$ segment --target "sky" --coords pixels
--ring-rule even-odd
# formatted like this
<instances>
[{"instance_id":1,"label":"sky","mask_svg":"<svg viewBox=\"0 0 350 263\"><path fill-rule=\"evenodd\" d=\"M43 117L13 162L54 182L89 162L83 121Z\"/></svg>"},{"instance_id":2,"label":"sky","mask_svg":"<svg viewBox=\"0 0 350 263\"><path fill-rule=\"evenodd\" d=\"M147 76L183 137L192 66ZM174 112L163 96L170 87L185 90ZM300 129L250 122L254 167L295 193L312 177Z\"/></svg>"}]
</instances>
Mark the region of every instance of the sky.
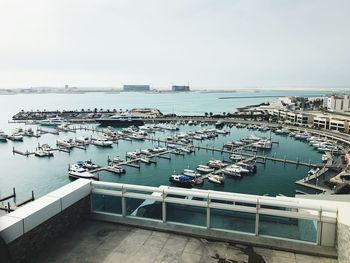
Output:
<instances>
[{"instance_id":1,"label":"sky","mask_svg":"<svg viewBox=\"0 0 350 263\"><path fill-rule=\"evenodd\" d=\"M225 89L239 87L305 87L350 86L350 0L255 0L149 0L145 1L123 0L0 0L0 88L19 88L35 86L61 86L66 85L82 87L119 87L125 84L149 84L153 87L166 88L174 84L189 84L195 88Z\"/></svg>"}]
</instances>

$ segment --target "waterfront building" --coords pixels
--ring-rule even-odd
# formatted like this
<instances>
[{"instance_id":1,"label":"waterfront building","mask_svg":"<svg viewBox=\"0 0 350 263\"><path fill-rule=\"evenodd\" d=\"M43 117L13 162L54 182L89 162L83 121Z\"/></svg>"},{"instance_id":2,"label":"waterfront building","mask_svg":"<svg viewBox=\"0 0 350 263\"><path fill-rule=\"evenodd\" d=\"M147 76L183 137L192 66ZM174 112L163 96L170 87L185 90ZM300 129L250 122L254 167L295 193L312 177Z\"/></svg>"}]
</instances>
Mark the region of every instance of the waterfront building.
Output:
<instances>
[{"instance_id":1,"label":"waterfront building","mask_svg":"<svg viewBox=\"0 0 350 263\"><path fill-rule=\"evenodd\" d=\"M172 91L179 92L186 92L190 91L190 89L189 85L172 85Z\"/></svg>"},{"instance_id":2,"label":"waterfront building","mask_svg":"<svg viewBox=\"0 0 350 263\"><path fill-rule=\"evenodd\" d=\"M123 85L123 91L132 92L143 92L150 91L150 86L148 85Z\"/></svg>"},{"instance_id":3,"label":"waterfront building","mask_svg":"<svg viewBox=\"0 0 350 263\"><path fill-rule=\"evenodd\" d=\"M324 102L323 105L328 111L337 112L343 113L350 112L350 95L346 95L344 94L342 95L333 95L324 98Z\"/></svg>"}]
</instances>

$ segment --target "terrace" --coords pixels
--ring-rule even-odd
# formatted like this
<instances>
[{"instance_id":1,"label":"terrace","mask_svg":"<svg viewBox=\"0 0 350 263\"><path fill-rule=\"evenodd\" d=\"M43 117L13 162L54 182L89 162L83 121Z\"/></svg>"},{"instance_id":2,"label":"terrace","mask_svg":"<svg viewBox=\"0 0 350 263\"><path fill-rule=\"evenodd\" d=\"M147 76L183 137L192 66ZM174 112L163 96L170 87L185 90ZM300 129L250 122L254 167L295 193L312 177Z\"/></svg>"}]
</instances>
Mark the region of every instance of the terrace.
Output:
<instances>
[{"instance_id":1,"label":"terrace","mask_svg":"<svg viewBox=\"0 0 350 263\"><path fill-rule=\"evenodd\" d=\"M117 260L151 262L177 261L182 262L220 262L224 260L234 262L281 262L282 257L284 262L332 262L348 262L349 256L346 248L349 244L348 236L350 231L347 203L283 197L268 197L212 191L174 188L166 186L152 187L91 181L79 179L7 215L0 218L0 235L7 245L7 249L14 262L31 261L45 262L49 260L53 262L113 262Z\"/></svg>"}]
</instances>

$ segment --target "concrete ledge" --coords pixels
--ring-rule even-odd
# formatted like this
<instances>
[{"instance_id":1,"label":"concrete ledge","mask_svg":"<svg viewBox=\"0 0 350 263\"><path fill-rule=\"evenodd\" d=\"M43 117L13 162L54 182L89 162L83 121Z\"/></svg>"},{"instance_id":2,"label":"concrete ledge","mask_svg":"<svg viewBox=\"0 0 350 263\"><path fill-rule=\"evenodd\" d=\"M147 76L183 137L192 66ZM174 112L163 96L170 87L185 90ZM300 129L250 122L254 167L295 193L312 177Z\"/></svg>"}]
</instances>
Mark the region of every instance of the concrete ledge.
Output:
<instances>
[{"instance_id":1,"label":"concrete ledge","mask_svg":"<svg viewBox=\"0 0 350 263\"><path fill-rule=\"evenodd\" d=\"M320 246L304 243L300 243L286 240L262 237L248 234L244 234L201 228L177 224L164 223L151 220L144 220L140 218L126 218L109 214L91 213L91 219L127 225L135 227L148 229L166 232L182 234L199 238L204 238L210 240L222 241L257 246L266 248L286 251L296 253L332 258L337 258L337 252L335 248Z\"/></svg>"},{"instance_id":2,"label":"concrete ledge","mask_svg":"<svg viewBox=\"0 0 350 263\"><path fill-rule=\"evenodd\" d=\"M8 243L24 234L23 227L23 223L22 219L9 216L10 215L5 215L0 217L0 232L1 236L5 242L6 243Z\"/></svg>"}]
</instances>

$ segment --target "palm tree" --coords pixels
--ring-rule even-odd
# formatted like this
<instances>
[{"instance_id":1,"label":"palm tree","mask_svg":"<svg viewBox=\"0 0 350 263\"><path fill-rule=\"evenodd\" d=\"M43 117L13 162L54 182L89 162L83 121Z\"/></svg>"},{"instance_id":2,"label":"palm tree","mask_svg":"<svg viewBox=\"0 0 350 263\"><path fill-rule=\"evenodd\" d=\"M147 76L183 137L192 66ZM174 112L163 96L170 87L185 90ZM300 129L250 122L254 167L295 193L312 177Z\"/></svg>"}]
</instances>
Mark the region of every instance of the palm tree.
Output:
<instances>
[{"instance_id":1,"label":"palm tree","mask_svg":"<svg viewBox=\"0 0 350 263\"><path fill-rule=\"evenodd\" d=\"M208 112L205 112L205 117L209 116L208 115Z\"/></svg>"},{"instance_id":2,"label":"palm tree","mask_svg":"<svg viewBox=\"0 0 350 263\"><path fill-rule=\"evenodd\" d=\"M213 114L213 113L211 111L209 114L211 118Z\"/></svg>"}]
</instances>

